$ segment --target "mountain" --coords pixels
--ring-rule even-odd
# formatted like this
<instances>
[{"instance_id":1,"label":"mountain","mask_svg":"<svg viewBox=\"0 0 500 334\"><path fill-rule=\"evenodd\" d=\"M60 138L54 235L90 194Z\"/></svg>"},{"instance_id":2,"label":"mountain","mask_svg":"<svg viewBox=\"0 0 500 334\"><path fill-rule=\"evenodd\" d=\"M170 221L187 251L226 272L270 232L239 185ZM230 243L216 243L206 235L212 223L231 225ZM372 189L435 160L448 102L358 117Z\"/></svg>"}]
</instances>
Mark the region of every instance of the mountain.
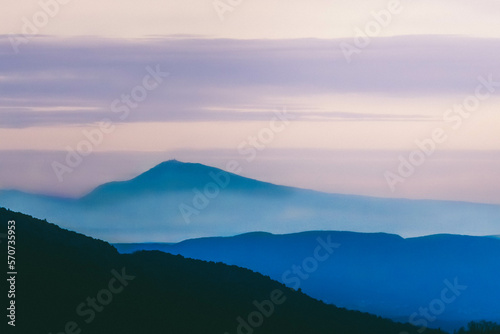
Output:
<instances>
[{"instance_id":1,"label":"mountain","mask_svg":"<svg viewBox=\"0 0 500 334\"><path fill-rule=\"evenodd\" d=\"M476 235L497 234L500 226L500 206L457 202L376 198L359 196L331 194L276 185L246 178L211 167L198 164L169 161L161 164L131 180L104 184L80 199L68 199L26 194L14 191L0 191L0 205L16 211L25 212L41 219L45 218L61 226L112 242L176 242L191 238L215 236L231 236L248 232L262 231L279 234L301 232L305 230L341 230L361 232L384 232L407 236L416 236L443 233Z\"/></svg>"},{"instance_id":2,"label":"mountain","mask_svg":"<svg viewBox=\"0 0 500 334\"><path fill-rule=\"evenodd\" d=\"M250 269L259 272L296 289L301 288L303 292L315 298L344 307L372 313L400 321L412 321L417 324L426 322L429 327L440 327L448 330L457 329L473 320L500 321L500 291L497 286L500 275L500 240L488 237L477 237L454 235L436 235L405 239L396 235L377 233L372 234L328 231L315 231L285 235L274 235L267 233L252 233L226 238L207 238L188 240L174 245L150 244L125 244L115 245L120 252L132 252L143 249L156 249L190 258L224 263ZM422 307L437 309L434 321L428 321L419 312ZM332 255L321 262L322 257L328 254L323 245L331 245ZM450 286L457 287L457 296L450 292ZM443 302L447 297L454 300L449 303ZM411 320L411 314L419 314ZM443 289L449 290L443 295Z\"/></svg>"},{"instance_id":3,"label":"mountain","mask_svg":"<svg viewBox=\"0 0 500 334\"><path fill-rule=\"evenodd\" d=\"M170 160L160 164L131 180L122 182L113 182L100 186L83 198L86 201L96 201L101 202L109 199L131 194L145 194L171 192L179 192L186 191L191 192L193 188L201 188L210 183L215 183L221 187L228 181L226 189L235 192L245 193L250 192L255 195L265 195L271 193L275 195L286 195L291 193L295 189L288 187L278 186L268 183L262 182L247 178L234 174L226 173L219 169L195 163L183 163L176 160Z\"/></svg>"},{"instance_id":4,"label":"mountain","mask_svg":"<svg viewBox=\"0 0 500 334\"><path fill-rule=\"evenodd\" d=\"M345 310L313 299L304 294L287 288L281 284L249 270L217 263L202 262L156 251L121 255L110 244L62 229L55 225L21 214L0 208L0 221L5 222L0 233L5 233L8 220L15 222L17 273L15 284L9 285L15 292L15 327L4 324L7 329L2 333L90 333L94 334L163 333L188 334L196 333L217 334L225 333L300 334L350 333L397 334L403 332L416 334L419 328L402 324L364 313ZM3 241L0 245L3 254L7 254L7 243ZM428 334L437 334L443 332L428 329ZM2 291L8 291L6 284L2 282Z\"/></svg>"}]
</instances>

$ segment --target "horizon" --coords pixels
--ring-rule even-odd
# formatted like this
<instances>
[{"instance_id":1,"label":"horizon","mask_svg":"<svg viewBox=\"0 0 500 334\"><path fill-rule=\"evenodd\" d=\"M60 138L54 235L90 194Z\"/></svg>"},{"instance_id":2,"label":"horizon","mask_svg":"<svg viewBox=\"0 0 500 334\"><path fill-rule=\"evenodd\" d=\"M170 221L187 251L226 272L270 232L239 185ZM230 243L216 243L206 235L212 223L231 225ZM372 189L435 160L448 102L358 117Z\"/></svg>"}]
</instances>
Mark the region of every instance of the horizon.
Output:
<instances>
[{"instance_id":1,"label":"horizon","mask_svg":"<svg viewBox=\"0 0 500 334\"><path fill-rule=\"evenodd\" d=\"M462 234L447 234L443 233L439 234L432 234L413 237L404 237L398 234L393 233L379 232L357 232L338 230L308 230L303 232L285 233L281 234L262 231L244 232L246 233L237 234L229 236L217 236L207 237L191 238L179 241L180 242L110 242L102 240L112 245L129 245L140 244L145 245L152 244L173 245L182 243L186 241L194 240L211 239L224 238L222 239L234 238L246 235L257 234L255 235L263 234L275 236L286 236L302 234L313 233L342 233L365 234L381 234L397 236L405 240L412 239L431 237L436 236L450 236L467 237L490 238L500 238L500 235L482 235L484 236L476 235L474 236Z\"/></svg>"},{"instance_id":2,"label":"horizon","mask_svg":"<svg viewBox=\"0 0 500 334\"><path fill-rule=\"evenodd\" d=\"M195 238L239 235L248 232L266 232L276 234L288 234L309 231L347 231L363 233L385 233L407 238L446 234L476 236L495 236L498 232L497 222L500 214L500 205L467 202L389 198L322 192L262 181L242 176L240 166L231 160L226 170L197 163L188 163L177 160L169 160L150 167L144 172L122 181L114 181L100 185L84 196L76 198L58 197L6 191L0 191L0 200L5 207L41 218L46 218L57 224L113 243L162 242L172 243ZM99 221L107 221L104 225Z\"/></svg>"},{"instance_id":3,"label":"horizon","mask_svg":"<svg viewBox=\"0 0 500 334\"><path fill-rule=\"evenodd\" d=\"M436 186L444 182L425 173L413 175L396 193L390 192L385 181L381 176L385 168L392 167L391 160L398 155L391 151L374 152L362 151L356 153L350 152L330 152L331 158L325 159L322 151L303 152L305 156L312 156L312 159L298 159L292 151L281 151L282 163L271 157L276 151L271 149L262 153L258 161L248 163L238 155L227 151L220 151L216 155L211 151L205 152L197 151L190 153L183 152L175 154L165 153L124 152L120 153L95 153L87 158L84 165L77 168L73 174L62 183L58 183L50 164L56 160L63 161L68 152L45 152L28 151L22 152L0 151L3 162L0 166L0 189L8 189L37 194L42 194L59 197L77 198L83 196L102 184L131 179L162 162L175 158L186 162L199 163L223 169L228 161L236 160L242 163L242 176L266 182L323 192L385 198L403 198L421 200L431 200L454 201L500 205L500 197L496 197L500 190L496 183L499 179L490 179L497 173L496 165L491 163L491 158L498 155L500 163L500 152L468 152L477 162L464 161L461 152L440 152L443 166L437 166L433 163L433 170L451 181L459 177L462 182L454 182L445 188ZM479 162L483 168L483 173L476 173L475 168ZM369 171L359 165L360 161L366 166L371 167ZM202 157L199 159L190 159L193 155ZM475 188L480 187L479 191L470 191ZM282 168L286 168L287 173L282 173ZM313 159L319 155L324 158ZM465 178L464 173L472 176ZM455 168L457 164L462 168Z\"/></svg>"},{"instance_id":4,"label":"horizon","mask_svg":"<svg viewBox=\"0 0 500 334\"><path fill-rule=\"evenodd\" d=\"M55 197L63 199L81 199L90 194L102 186L106 185L131 181L142 175L146 174L161 165L175 162L183 164L199 165L204 167L215 168L224 172L242 177L250 180L269 184L273 186L285 187L289 187L300 190L310 190L326 194L339 195L374 198L397 199L419 201L429 201L452 202L460 202L478 204L495 205L499 205L500 203L489 203L469 201L439 199L431 198L416 198L394 197L383 197L346 193L331 192L300 187L295 187L287 184L275 183L257 179L237 173L229 171L225 169L197 162L184 161L173 158L173 159L166 160L149 167L145 170L128 178L120 179L113 179L97 185L89 190L77 196L56 194L50 193L24 191L20 189L9 188L5 189L0 189L0 191L10 191L23 192L28 194ZM383 234L387 232L379 232Z\"/></svg>"}]
</instances>

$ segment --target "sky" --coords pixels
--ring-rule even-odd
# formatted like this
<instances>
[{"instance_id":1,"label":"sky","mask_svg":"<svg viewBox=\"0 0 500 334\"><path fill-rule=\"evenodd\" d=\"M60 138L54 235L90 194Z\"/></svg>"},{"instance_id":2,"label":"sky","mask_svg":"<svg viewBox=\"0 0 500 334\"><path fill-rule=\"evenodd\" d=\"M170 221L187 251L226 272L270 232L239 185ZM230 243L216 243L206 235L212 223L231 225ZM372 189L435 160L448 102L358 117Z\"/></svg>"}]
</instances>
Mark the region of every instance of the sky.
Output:
<instances>
[{"instance_id":1,"label":"sky","mask_svg":"<svg viewBox=\"0 0 500 334\"><path fill-rule=\"evenodd\" d=\"M203 163L222 168L231 160L242 161L242 175L276 183L331 192L374 196L457 200L500 204L500 142L498 133L500 128L499 1L427 1L293 0L213 1L209 0L159 1L91 1L65 0L19 1L3 0L7 9L0 14L0 188L74 197L81 196L103 182L133 178L161 161L171 159Z\"/></svg>"}]
</instances>

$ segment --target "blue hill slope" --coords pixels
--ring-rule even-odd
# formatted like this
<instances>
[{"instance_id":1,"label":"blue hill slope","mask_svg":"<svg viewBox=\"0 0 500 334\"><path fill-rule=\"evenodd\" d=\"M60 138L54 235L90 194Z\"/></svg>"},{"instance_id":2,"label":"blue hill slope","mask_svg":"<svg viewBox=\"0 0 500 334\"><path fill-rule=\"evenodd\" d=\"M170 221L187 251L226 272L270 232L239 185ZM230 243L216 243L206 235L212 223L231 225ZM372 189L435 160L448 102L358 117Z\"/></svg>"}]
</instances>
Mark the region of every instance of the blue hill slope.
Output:
<instances>
[{"instance_id":1,"label":"blue hill slope","mask_svg":"<svg viewBox=\"0 0 500 334\"><path fill-rule=\"evenodd\" d=\"M500 291L498 281L500 274L500 240L487 237L476 237L453 235L437 235L404 239L396 235L379 233L369 234L346 232L317 231L286 235L274 235L266 233L251 233L228 238L206 238L189 240L173 245L154 245L155 249L192 258L235 265L257 271L296 289L300 288L306 293L318 299L344 307L369 312L404 322L413 321L418 325L425 323L430 327L452 330L464 325L469 321L485 319L500 322ZM316 266L311 258L315 258L315 251L321 244L318 239L337 245L330 257L323 261L316 260ZM142 249L143 244L129 245L115 245L119 251L131 252ZM429 315L436 319L430 321L420 313L421 307L440 311ZM456 296L450 289L449 285L458 287ZM322 249L319 256L326 256L326 252ZM444 288L449 290L443 295ZM439 309L444 304L444 311Z\"/></svg>"}]
</instances>

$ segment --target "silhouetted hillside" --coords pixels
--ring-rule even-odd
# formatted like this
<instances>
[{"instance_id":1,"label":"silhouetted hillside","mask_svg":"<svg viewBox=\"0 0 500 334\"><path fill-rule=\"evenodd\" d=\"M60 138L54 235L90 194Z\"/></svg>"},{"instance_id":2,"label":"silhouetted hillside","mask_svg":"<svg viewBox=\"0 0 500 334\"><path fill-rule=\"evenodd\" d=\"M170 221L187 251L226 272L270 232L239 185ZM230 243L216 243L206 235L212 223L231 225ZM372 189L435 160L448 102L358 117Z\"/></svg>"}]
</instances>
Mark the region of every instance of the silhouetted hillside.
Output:
<instances>
[{"instance_id":1,"label":"silhouetted hillside","mask_svg":"<svg viewBox=\"0 0 500 334\"><path fill-rule=\"evenodd\" d=\"M463 328L457 331L455 331L455 334L500 334L500 325L497 325L499 324L492 322L482 321L480 322L471 322L467 325L467 329Z\"/></svg>"},{"instance_id":2,"label":"silhouetted hillside","mask_svg":"<svg viewBox=\"0 0 500 334\"><path fill-rule=\"evenodd\" d=\"M238 317L245 319L246 327L250 323L259 324L256 329L251 328L243 329L239 333L305 334L348 333L363 333L398 334L402 331L416 334L416 328L358 312L349 311L317 301L299 292L293 291L267 277L238 267L189 259L160 252L140 252L129 255L121 255L109 244L58 227L22 214L0 209L0 219L3 229L0 233L4 233L7 220L16 220L17 273L16 296L17 313L15 329L10 328L11 332L27 334L36 333L89 333L93 334L160 333L186 334L201 333L213 334L237 333ZM2 254L6 254L6 242L1 243ZM263 307L259 313L254 301ZM439 333L428 329L428 334Z\"/></svg>"},{"instance_id":3,"label":"silhouetted hillside","mask_svg":"<svg viewBox=\"0 0 500 334\"><path fill-rule=\"evenodd\" d=\"M405 239L396 235L380 233L362 233L331 231L310 231L295 234L275 235L267 233L251 233L230 237L204 238L188 240L177 244L133 244L115 245L120 252L131 252L142 249L154 249L199 260L220 262L245 268L264 274L291 287L300 287L305 293L315 298L347 308L371 313L399 321L409 321L411 315L437 298L449 282L464 286L452 303L446 304L446 310L430 321L426 321L430 327L454 330L466 325L469 321L478 320L500 321L500 293L497 279L500 275L500 240L495 238L454 235L437 235ZM311 264L304 263L304 259L313 256L319 240L330 241L338 245L331 257L319 263L313 273L305 272L304 267ZM308 278L299 280L300 272L289 272L293 265L302 267ZM412 321L420 323L425 319L421 314Z\"/></svg>"}]
</instances>

